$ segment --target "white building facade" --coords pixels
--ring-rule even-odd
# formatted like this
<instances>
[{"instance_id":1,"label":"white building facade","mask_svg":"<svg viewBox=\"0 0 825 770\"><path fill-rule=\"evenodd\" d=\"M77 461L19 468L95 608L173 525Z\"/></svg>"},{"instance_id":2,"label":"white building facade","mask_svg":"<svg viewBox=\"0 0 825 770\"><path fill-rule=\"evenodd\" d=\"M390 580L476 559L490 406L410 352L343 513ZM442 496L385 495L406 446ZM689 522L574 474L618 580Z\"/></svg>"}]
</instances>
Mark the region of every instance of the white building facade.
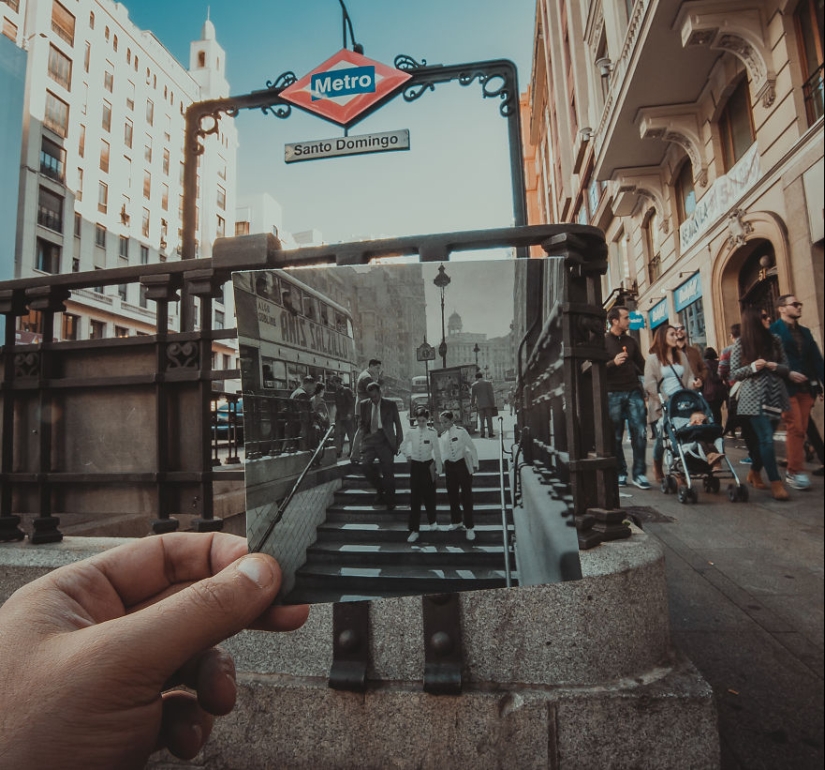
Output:
<instances>
[{"instance_id":1,"label":"white building facade","mask_svg":"<svg viewBox=\"0 0 825 770\"><path fill-rule=\"evenodd\" d=\"M209 19L203 24L200 38L191 43L189 69L178 62L150 31L138 29L130 20L125 5L104 0L5 0L0 5L3 33L28 53L24 105L14 277L22 277L141 265L179 259L181 239L185 111L191 103L230 95L225 75L225 56ZM153 333L154 303L148 302L138 284L73 292L54 331L59 339L88 339ZM198 257L209 257L214 238L234 234L237 134L233 119L224 118L218 133L204 138L205 151L198 161ZM214 327L233 326L231 290L214 303ZM215 360L231 369L237 366L237 350L225 343L215 343ZM20 331L37 340L40 319L35 311L20 319ZM170 328L178 327L177 306L170 305Z\"/></svg>"}]
</instances>

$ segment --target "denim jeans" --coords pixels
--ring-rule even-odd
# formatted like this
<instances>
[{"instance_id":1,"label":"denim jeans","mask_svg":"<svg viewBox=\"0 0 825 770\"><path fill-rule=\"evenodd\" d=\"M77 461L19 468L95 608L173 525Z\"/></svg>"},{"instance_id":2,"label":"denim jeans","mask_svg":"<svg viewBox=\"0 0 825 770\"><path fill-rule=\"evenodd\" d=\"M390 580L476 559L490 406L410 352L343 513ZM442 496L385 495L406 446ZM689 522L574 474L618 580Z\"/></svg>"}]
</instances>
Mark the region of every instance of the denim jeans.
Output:
<instances>
[{"instance_id":1,"label":"denim jeans","mask_svg":"<svg viewBox=\"0 0 825 770\"><path fill-rule=\"evenodd\" d=\"M758 449L757 456L751 456L752 462L752 470L757 472L764 468L770 481L777 481L781 480L776 460L773 437L777 423L766 416L750 416L750 424L753 431Z\"/></svg>"},{"instance_id":2,"label":"denim jeans","mask_svg":"<svg viewBox=\"0 0 825 770\"><path fill-rule=\"evenodd\" d=\"M627 422L629 428L633 458L633 479L646 474L646 437L647 417L644 399L640 391L633 391L614 391L608 393L609 414L614 430L614 452L617 459L617 471L619 475L627 475L627 466L622 445L624 432L624 423Z\"/></svg>"}]
</instances>

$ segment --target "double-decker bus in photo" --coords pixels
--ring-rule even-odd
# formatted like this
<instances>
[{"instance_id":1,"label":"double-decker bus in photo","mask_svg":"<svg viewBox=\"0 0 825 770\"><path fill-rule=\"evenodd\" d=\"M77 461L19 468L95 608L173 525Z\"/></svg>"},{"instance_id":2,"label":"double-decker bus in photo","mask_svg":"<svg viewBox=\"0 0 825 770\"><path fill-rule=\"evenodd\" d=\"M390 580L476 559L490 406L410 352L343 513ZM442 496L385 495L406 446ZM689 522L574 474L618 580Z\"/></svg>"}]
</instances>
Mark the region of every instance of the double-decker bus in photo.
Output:
<instances>
[{"instance_id":1,"label":"double-decker bus in photo","mask_svg":"<svg viewBox=\"0 0 825 770\"><path fill-rule=\"evenodd\" d=\"M342 384L352 386L356 367L352 318L348 310L299 280L293 271L269 270L234 274L235 300L244 390L260 391L274 395L290 395L307 374L327 386L327 400L331 399L339 379Z\"/></svg>"},{"instance_id":2,"label":"double-decker bus in photo","mask_svg":"<svg viewBox=\"0 0 825 770\"><path fill-rule=\"evenodd\" d=\"M314 448L323 433L335 420L336 391L341 387L353 385L355 376L355 349L352 319L349 311L301 281L293 271L268 270L237 273L233 277L244 401L244 439L248 457ZM308 398L289 398L308 375L325 386L326 415L322 415Z\"/></svg>"}]
</instances>

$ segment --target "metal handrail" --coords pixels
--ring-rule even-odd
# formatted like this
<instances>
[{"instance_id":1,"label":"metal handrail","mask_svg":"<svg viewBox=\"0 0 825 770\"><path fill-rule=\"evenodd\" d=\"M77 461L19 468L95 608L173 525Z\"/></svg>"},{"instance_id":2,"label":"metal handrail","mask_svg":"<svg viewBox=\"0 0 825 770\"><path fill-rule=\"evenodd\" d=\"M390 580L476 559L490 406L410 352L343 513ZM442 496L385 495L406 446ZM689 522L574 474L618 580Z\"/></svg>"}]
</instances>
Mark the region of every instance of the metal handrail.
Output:
<instances>
[{"instance_id":1,"label":"metal handrail","mask_svg":"<svg viewBox=\"0 0 825 770\"><path fill-rule=\"evenodd\" d=\"M272 533L275 527L281 520L285 512L309 471L324 448L326 443L333 431L335 426L332 423L327 429L289 493L279 506L277 512L261 537L254 543L249 543L249 553L259 552Z\"/></svg>"},{"instance_id":2,"label":"metal handrail","mask_svg":"<svg viewBox=\"0 0 825 770\"><path fill-rule=\"evenodd\" d=\"M503 417L499 415L498 420L499 427L498 431L499 437L499 462L501 514L502 516L502 532L504 551L505 581L506 587L511 587L511 574L509 552L509 541L504 482L504 447L503 424Z\"/></svg>"}]
</instances>

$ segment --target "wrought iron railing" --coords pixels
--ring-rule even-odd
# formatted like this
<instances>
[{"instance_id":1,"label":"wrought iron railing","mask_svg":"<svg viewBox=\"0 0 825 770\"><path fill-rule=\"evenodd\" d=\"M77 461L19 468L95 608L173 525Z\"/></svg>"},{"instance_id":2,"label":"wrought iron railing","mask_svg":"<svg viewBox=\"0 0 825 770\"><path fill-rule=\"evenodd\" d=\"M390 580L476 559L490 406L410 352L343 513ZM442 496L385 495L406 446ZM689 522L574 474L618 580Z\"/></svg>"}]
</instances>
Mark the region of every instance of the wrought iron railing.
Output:
<instances>
[{"instance_id":1,"label":"wrought iron railing","mask_svg":"<svg viewBox=\"0 0 825 770\"><path fill-rule=\"evenodd\" d=\"M22 516L31 518L33 544L61 540L59 514L78 512L97 515L132 513L148 516L154 532L174 531L179 525L176 515L193 514L192 528L201 531L221 529L222 521L214 516L213 485L217 478L243 480L243 471L215 468L213 383L241 375L237 370L212 370L212 343L236 337L235 330L213 329L212 299L221 295L232 271L300 265L363 264L378 257L417 255L421 261L447 261L453 252L540 246L556 257L564 287L547 317L546 302L531 281L525 301L528 328L520 347L519 424L528 430L533 458L550 465L557 464L590 505L610 503L610 476L600 472L613 467L604 450L603 337L595 332L603 322L599 280L606 267L604 237L595 227L550 225L417 236L321 246L285 252L273 235L257 235L217 240L210 258L0 281L0 311L5 317L5 344L2 350L2 432L0 468L0 541L24 538ZM132 283L140 284L143 297L155 307L155 335L70 341L55 341L55 319L72 295ZM282 416L284 404L252 392L243 394L247 452L267 454L312 447L305 414L298 417L300 428L293 436L295 421ZM177 333L169 327L170 306L185 297L199 302L198 330ZM15 340L16 319L38 310L42 319L42 343L22 345ZM543 262L528 261L540 270L549 269ZM236 418L234 448L238 447Z\"/></svg>"},{"instance_id":2,"label":"wrought iron railing","mask_svg":"<svg viewBox=\"0 0 825 770\"><path fill-rule=\"evenodd\" d=\"M803 92L808 122L809 126L821 118L825 112L825 64L821 64L803 85Z\"/></svg>"}]
</instances>

